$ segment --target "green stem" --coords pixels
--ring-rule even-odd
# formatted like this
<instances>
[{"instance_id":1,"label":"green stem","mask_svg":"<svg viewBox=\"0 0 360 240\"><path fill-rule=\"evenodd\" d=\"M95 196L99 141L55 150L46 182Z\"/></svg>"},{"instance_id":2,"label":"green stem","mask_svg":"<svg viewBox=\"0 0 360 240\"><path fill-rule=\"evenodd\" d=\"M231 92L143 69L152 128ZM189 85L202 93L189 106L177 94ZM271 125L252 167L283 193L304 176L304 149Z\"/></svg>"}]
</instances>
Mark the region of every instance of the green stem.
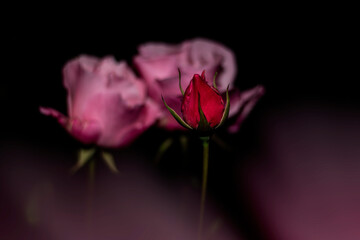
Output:
<instances>
[{"instance_id":1,"label":"green stem","mask_svg":"<svg viewBox=\"0 0 360 240\"><path fill-rule=\"evenodd\" d=\"M205 206L206 194L207 180L208 170L209 150L209 137L202 137L201 140L202 140L203 148L203 168L202 181L201 200L200 211L199 226L198 239L200 240L202 239L203 223Z\"/></svg>"}]
</instances>

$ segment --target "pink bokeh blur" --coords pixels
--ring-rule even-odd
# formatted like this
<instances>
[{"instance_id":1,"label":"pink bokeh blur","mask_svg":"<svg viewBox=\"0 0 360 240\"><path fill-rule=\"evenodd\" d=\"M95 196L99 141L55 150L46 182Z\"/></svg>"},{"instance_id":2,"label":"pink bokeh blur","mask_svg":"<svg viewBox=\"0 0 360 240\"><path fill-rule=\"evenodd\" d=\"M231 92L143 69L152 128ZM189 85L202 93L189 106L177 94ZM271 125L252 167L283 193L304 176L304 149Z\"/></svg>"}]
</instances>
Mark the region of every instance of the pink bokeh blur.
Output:
<instances>
[{"instance_id":1,"label":"pink bokeh blur","mask_svg":"<svg viewBox=\"0 0 360 240\"><path fill-rule=\"evenodd\" d=\"M179 182L173 183L166 182L153 169L139 161L139 156L123 155L119 162L120 174L112 174L106 169L101 170L101 164L97 165L94 185L89 189L86 172L84 169L75 175L70 175L68 166L64 163L69 155L59 152L55 154L51 151L37 151L39 147L15 145L7 146L7 150L2 152L2 162L0 170L0 181L7 184L0 186L0 203L3 209L0 213L0 239L56 240L77 240L81 239L94 240L112 240L125 239L140 240L197 239L199 212L199 193L187 183ZM215 239L232 240L241 239L237 230L232 227L231 223L209 198L207 203L204 236L208 240Z\"/></svg>"},{"instance_id":2,"label":"pink bokeh blur","mask_svg":"<svg viewBox=\"0 0 360 240\"><path fill-rule=\"evenodd\" d=\"M267 239L286 240L317 240L321 239L332 240L349 240L360 239L360 204L360 144L360 112L349 109L329 106L312 103L274 111L264 122L262 128L263 143L261 152L245 167L239 173L241 182L245 183L244 191L252 205L254 215L266 233Z\"/></svg>"}]
</instances>

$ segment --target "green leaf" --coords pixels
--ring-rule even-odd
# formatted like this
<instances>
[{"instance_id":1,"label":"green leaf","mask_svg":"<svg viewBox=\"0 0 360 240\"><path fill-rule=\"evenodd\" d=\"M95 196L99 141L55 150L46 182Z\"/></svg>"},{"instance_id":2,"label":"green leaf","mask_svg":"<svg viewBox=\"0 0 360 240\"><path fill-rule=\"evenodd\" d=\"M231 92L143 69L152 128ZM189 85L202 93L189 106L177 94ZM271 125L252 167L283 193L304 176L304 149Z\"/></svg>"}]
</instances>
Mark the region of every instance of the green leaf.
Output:
<instances>
[{"instance_id":1,"label":"green leaf","mask_svg":"<svg viewBox=\"0 0 360 240\"><path fill-rule=\"evenodd\" d=\"M181 85L181 72L179 68L178 67L179 79L179 87L182 94L184 97L184 92Z\"/></svg>"},{"instance_id":2,"label":"green leaf","mask_svg":"<svg viewBox=\"0 0 360 240\"><path fill-rule=\"evenodd\" d=\"M71 168L71 172L74 173L80 169L82 167L92 158L96 151L96 148L91 148L89 149L80 149L78 153L78 159L76 164Z\"/></svg>"},{"instance_id":3,"label":"green leaf","mask_svg":"<svg viewBox=\"0 0 360 240\"><path fill-rule=\"evenodd\" d=\"M115 161L115 160L112 154L104 151L102 151L101 154L102 158L106 164L113 173L117 173L119 172L116 166Z\"/></svg>"},{"instance_id":4,"label":"green leaf","mask_svg":"<svg viewBox=\"0 0 360 240\"><path fill-rule=\"evenodd\" d=\"M162 95L162 99L166 107L178 123L184 127L190 130L194 129L184 121L174 110L167 105Z\"/></svg>"},{"instance_id":5,"label":"green leaf","mask_svg":"<svg viewBox=\"0 0 360 240\"><path fill-rule=\"evenodd\" d=\"M229 93L228 95L229 84L226 91L226 104L223 115L220 122L215 128L216 129L223 125L223 124L227 118L229 114L230 106Z\"/></svg>"}]
</instances>

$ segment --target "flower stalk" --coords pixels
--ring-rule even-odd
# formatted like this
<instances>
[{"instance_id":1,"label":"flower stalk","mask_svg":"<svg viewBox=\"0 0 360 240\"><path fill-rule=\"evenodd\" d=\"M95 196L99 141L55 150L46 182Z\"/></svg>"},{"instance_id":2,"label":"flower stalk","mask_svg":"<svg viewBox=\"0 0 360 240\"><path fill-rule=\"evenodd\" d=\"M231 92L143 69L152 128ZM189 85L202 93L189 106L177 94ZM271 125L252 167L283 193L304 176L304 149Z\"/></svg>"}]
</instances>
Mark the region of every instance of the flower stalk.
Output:
<instances>
[{"instance_id":1,"label":"flower stalk","mask_svg":"<svg viewBox=\"0 0 360 240\"><path fill-rule=\"evenodd\" d=\"M200 213L199 220L198 239L200 240L202 239L203 225L204 214L206 198L207 180L208 172L209 152L209 137L199 137L202 141L203 151L203 169L202 176L201 195Z\"/></svg>"},{"instance_id":2,"label":"flower stalk","mask_svg":"<svg viewBox=\"0 0 360 240\"><path fill-rule=\"evenodd\" d=\"M181 74L179 69L179 85L181 93L183 96L181 107L182 117L179 116L172 108L168 106L163 97L162 99L166 107L179 124L188 129L196 132L202 142L203 150L203 166L201 192L200 213L199 219L198 238L200 240L202 239L203 232L204 218L208 172L209 152L209 142L210 138L216 129L223 125L229 114L230 104L228 88L226 92L226 102L225 104L215 84L216 74L214 77L213 82L213 86L208 85L205 78L205 71L203 71L201 75L195 74L189 85L184 92L181 86Z\"/></svg>"}]
</instances>

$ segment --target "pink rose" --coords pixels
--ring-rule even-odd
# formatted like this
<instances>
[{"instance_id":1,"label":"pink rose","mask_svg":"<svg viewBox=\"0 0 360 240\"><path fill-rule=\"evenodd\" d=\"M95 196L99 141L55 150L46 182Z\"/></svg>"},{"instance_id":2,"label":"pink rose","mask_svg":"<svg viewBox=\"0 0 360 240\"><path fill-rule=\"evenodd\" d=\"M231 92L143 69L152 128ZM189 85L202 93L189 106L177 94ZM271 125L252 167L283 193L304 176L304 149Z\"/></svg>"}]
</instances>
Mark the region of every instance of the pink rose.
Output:
<instances>
[{"instance_id":1,"label":"pink rose","mask_svg":"<svg viewBox=\"0 0 360 240\"><path fill-rule=\"evenodd\" d=\"M121 61L117 62L111 57L99 58L83 55L68 62L63 69L63 82L68 94L67 98L68 108L68 117L53 109L41 107L40 109L41 113L55 117L62 126L75 138L84 143L94 143L100 146L109 147L119 147L127 145L153 124L160 114L157 106L151 99L147 97L147 89L145 84L137 78L125 62Z\"/></svg>"},{"instance_id":2,"label":"pink rose","mask_svg":"<svg viewBox=\"0 0 360 240\"><path fill-rule=\"evenodd\" d=\"M168 105L178 113L181 111L181 103L182 95L179 89L178 69L180 69L182 77L181 81L183 89L189 85L194 74L200 74L204 69L207 81L212 82L213 77L217 71L216 84L220 94L224 94L228 85L230 90L231 106L236 106L237 111L230 110L229 116L240 119L233 122L238 125L230 128L232 132L236 131L242 121L265 90L260 86L248 91L247 94L242 94L234 88L234 83L237 67L234 53L226 47L216 42L205 39L198 38L198 39L189 40L179 44L153 43L147 43L140 46L138 50L139 54L133 58L134 65L139 72L142 78L146 81L149 86L149 95L159 104L162 111L162 115L159 122L160 126L168 130L183 130L182 126L178 124L163 104L161 99L161 95L165 98Z\"/></svg>"}]
</instances>

